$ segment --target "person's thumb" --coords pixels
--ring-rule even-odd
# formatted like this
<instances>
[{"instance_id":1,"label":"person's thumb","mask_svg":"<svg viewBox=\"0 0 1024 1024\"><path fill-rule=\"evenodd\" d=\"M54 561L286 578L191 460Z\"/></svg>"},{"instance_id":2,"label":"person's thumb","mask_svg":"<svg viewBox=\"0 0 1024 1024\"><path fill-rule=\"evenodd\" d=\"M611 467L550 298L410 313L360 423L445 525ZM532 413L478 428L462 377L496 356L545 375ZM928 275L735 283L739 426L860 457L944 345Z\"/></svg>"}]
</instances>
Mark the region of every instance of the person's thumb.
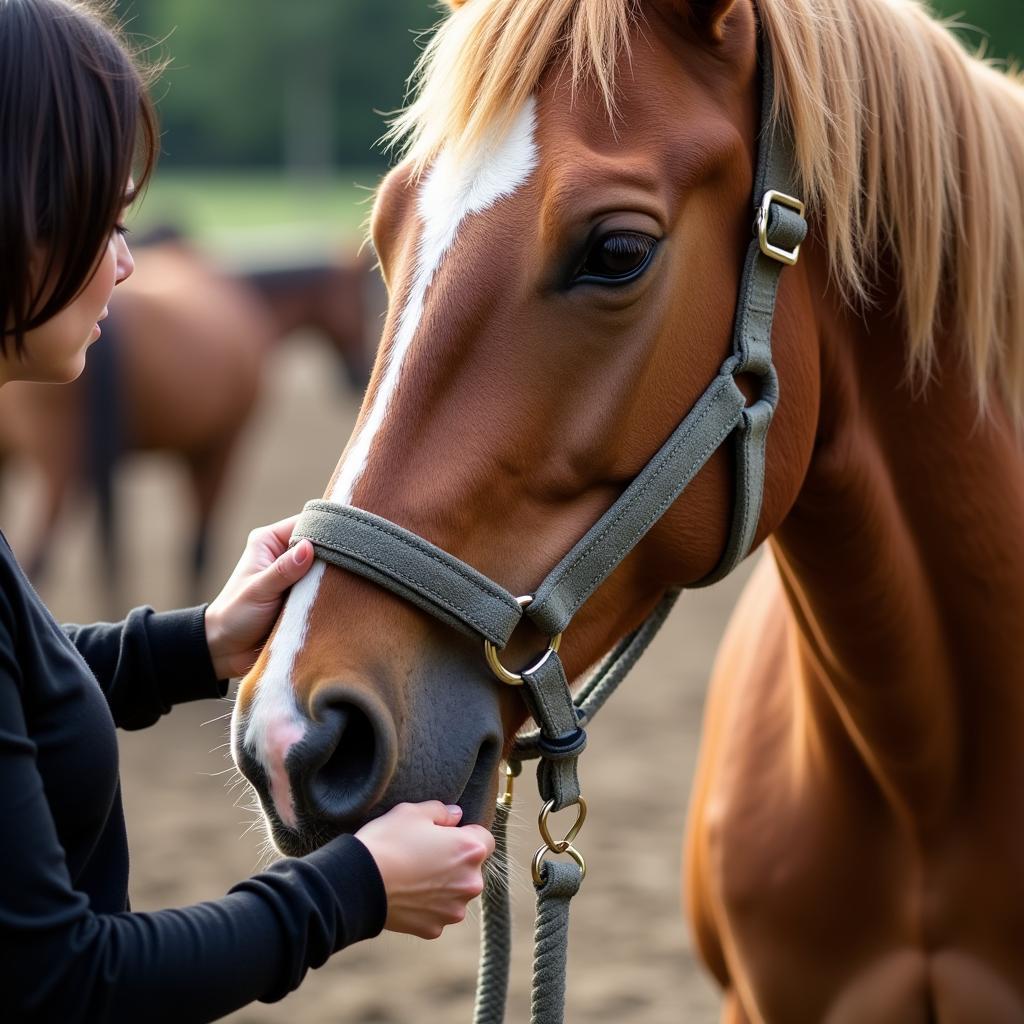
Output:
<instances>
[{"instance_id":1,"label":"person's thumb","mask_svg":"<svg viewBox=\"0 0 1024 1024\"><path fill-rule=\"evenodd\" d=\"M460 822L463 813L462 808L456 805L445 805L438 802L437 807L432 815L433 822L438 825L447 826L455 826Z\"/></svg>"},{"instance_id":2,"label":"person's thumb","mask_svg":"<svg viewBox=\"0 0 1024 1024\"><path fill-rule=\"evenodd\" d=\"M279 596L305 575L313 563L313 549L309 540L303 539L285 552L259 574L252 589L255 597L262 600L270 600Z\"/></svg>"}]
</instances>

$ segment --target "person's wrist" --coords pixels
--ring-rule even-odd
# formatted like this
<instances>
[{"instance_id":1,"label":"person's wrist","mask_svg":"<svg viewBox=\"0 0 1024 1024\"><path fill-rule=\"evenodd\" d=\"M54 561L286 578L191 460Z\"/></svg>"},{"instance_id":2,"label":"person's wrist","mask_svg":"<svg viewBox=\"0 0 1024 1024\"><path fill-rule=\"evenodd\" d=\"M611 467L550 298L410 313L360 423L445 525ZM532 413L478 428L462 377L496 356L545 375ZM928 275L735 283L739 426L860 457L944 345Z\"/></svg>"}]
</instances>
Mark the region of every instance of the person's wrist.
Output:
<instances>
[{"instance_id":1,"label":"person's wrist","mask_svg":"<svg viewBox=\"0 0 1024 1024\"><path fill-rule=\"evenodd\" d=\"M388 910L388 893L378 864L369 848L357 837L350 834L342 834L301 859L317 868L336 892L339 905L345 907L345 918L355 926L356 930L347 936L347 943L378 935L385 927Z\"/></svg>"},{"instance_id":2,"label":"person's wrist","mask_svg":"<svg viewBox=\"0 0 1024 1024\"><path fill-rule=\"evenodd\" d=\"M212 603L205 609L204 618L207 644L214 670L218 678L230 678L232 674L229 656L226 650L226 638L222 618Z\"/></svg>"}]
</instances>

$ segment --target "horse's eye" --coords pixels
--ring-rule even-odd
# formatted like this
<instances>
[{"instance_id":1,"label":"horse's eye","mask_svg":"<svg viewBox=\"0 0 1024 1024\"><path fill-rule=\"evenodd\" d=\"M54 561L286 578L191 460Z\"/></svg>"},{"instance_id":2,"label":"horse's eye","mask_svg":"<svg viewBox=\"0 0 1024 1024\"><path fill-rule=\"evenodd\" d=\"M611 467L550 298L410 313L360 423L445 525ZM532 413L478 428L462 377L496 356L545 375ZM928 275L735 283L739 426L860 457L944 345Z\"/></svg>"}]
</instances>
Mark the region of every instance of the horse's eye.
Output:
<instances>
[{"instance_id":1,"label":"horse's eye","mask_svg":"<svg viewBox=\"0 0 1024 1024\"><path fill-rule=\"evenodd\" d=\"M623 284L636 279L647 269L658 243L653 237L637 232L618 231L607 234L599 238L593 243L576 275L573 283Z\"/></svg>"}]
</instances>

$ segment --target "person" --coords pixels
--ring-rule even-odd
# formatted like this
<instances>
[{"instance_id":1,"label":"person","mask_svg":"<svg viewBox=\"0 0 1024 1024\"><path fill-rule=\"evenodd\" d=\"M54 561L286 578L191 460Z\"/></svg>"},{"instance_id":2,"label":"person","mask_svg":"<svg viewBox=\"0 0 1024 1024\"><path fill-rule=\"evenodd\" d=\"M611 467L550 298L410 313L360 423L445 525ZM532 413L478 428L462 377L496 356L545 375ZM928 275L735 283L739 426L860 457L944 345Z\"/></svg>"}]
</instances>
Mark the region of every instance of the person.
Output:
<instances>
[{"instance_id":1,"label":"person","mask_svg":"<svg viewBox=\"0 0 1024 1024\"><path fill-rule=\"evenodd\" d=\"M31 587L4 538L0 543L0 1018L6 1022L209 1021L257 999L278 1000L341 947L389 929L431 938L464 916L467 902L482 889L482 865L494 846L489 832L476 825L459 827L460 809L437 803L399 806L350 836L338 836L305 857L285 859L237 885L224 898L180 909L133 914L127 897L128 849L119 785L115 727L147 728L179 702L225 695L227 678L247 671L276 618L284 593L314 561L307 541L287 550L292 519L253 532L232 577L209 606L168 613L136 608L122 623L59 627ZM137 187L142 189L153 168L158 133L139 62L129 53L106 8L88 0L0 0L0 386L15 380L66 382L82 372L88 346L97 340L113 288L133 271L121 218Z\"/></svg>"}]
</instances>

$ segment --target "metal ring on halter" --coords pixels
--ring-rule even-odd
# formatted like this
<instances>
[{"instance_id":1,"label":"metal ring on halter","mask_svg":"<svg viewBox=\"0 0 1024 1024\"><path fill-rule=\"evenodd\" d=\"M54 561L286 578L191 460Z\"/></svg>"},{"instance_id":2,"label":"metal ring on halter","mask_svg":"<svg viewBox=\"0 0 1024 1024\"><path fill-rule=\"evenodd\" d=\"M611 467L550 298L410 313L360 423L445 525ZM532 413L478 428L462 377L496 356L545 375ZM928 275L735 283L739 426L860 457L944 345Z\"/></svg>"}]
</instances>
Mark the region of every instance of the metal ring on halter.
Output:
<instances>
[{"instance_id":1,"label":"metal ring on halter","mask_svg":"<svg viewBox=\"0 0 1024 1024\"><path fill-rule=\"evenodd\" d=\"M568 851L579 834L586 819L587 813L587 802L581 795L572 806L577 806L577 819L562 840L557 841L553 839L549 826L549 817L555 805L555 800L548 800L540 812L539 821L539 830L548 850L557 853L564 853Z\"/></svg>"},{"instance_id":2,"label":"metal ring on halter","mask_svg":"<svg viewBox=\"0 0 1024 1024\"><path fill-rule=\"evenodd\" d=\"M539 829L545 845L539 848L535 853L532 864L532 874L536 886L542 885L541 869L547 854L567 855L573 859L581 870L581 880L586 876L586 864L582 854L572 845L582 828L587 816L587 802L580 795L574 803L577 808L577 819L562 840L556 840L552 837L549 826L549 817L555 806L555 800L547 801L541 811L539 818Z\"/></svg>"},{"instance_id":3,"label":"metal ring on halter","mask_svg":"<svg viewBox=\"0 0 1024 1024\"><path fill-rule=\"evenodd\" d=\"M523 673L515 673L511 672L503 666L500 660L497 649L490 641L484 639L484 650L486 661L493 672L501 682L511 685L523 685ZM550 656L558 651L563 633L559 633L549 640L548 648L537 662L531 667L523 671L526 673L534 673L544 665ZM517 602L521 608L526 608L533 600L533 595L517 597Z\"/></svg>"},{"instance_id":4,"label":"metal ring on halter","mask_svg":"<svg viewBox=\"0 0 1024 1024\"><path fill-rule=\"evenodd\" d=\"M586 863L581 853L574 846L570 845L565 850L553 850L546 846L542 846L536 851L532 863L532 877L537 886L543 885L543 878L541 872L547 853L553 853L564 854L570 857L579 867L581 874L581 881L586 875Z\"/></svg>"}]
</instances>

